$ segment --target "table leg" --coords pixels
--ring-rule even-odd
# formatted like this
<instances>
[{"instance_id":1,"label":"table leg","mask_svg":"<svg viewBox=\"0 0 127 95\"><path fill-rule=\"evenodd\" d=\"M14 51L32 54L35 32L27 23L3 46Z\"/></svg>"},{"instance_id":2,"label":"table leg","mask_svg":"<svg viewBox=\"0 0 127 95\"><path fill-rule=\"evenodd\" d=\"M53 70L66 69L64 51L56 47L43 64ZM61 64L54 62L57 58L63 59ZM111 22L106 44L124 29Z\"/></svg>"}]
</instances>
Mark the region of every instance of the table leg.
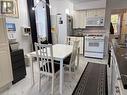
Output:
<instances>
[{"instance_id":1,"label":"table leg","mask_svg":"<svg viewBox=\"0 0 127 95\"><path fill-rule=\"evenodd\" d=\"M80 48L78 48L77 60L77 70L79 66L79 58Z\"/></svg>"},{"instance_id":2,"label":"table leg","mask_svg":"<svg viewBox=\"0 0 127 95\"><path fill-rule=\"evenodd\" d=\"M32 84L33 86L35 82L34 77L34 68L32 60L32 58L33 57L29 56L28 55L31 67L31 74L32 80Z\"/></svg>"},{"instance_id":3,"label":"table leg","mask_svg":"<svg viewBox=\"0 0 127 95\"><path fill-rule=\"evenodd\" d=\"M63 63L63 59L61 59L60 62L60 95L63 95L63 85L64 79L64 75L63 72L64 74Z\"/></svg>"}]
</instances>

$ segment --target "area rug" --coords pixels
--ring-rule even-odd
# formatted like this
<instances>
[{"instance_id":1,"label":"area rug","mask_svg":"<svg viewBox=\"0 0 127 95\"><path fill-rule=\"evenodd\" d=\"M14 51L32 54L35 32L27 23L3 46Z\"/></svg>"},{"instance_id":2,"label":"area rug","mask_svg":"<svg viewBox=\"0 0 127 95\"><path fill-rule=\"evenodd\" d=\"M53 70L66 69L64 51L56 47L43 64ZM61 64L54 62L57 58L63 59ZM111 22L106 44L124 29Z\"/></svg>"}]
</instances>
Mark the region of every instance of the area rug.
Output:
<instances>
[{"instance_id":1,"label":"area rug","mask_svg":"<svg viewBox=\"0 0 127 95\"><path fill-rule=\"evenodd\" d=\"M88 62L88 63L83 73L82 74L82 75L76 87L75 86L75 90L74 90L72 95L108 95L107 80L107 67L106 65L94 63Z\"/></svg>"}]
</instances>

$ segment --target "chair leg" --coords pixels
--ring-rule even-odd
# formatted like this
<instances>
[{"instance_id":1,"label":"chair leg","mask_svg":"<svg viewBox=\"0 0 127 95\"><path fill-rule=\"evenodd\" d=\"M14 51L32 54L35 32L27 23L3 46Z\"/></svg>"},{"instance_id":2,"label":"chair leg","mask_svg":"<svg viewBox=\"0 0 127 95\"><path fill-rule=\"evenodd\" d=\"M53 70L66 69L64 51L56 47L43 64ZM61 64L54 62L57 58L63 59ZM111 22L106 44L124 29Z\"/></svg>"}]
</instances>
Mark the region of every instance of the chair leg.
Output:
<instances>
[{"instance_id":1,"label":"chair leg","mask_svg":"<svg viewBox=\"0 0 127 95\"><path fill-rule=\"evenodd\" d=\"M41 90L41 75L40 73L39 82L39 93Z\"/></svg>"},{"instance_id":2,"label":"chair leg","mask_svg":"<svg viewBox=\"0 0 127 95\"><path fill-rule=\"evenodd\" d=\"M72 68L73 67L69 66L69 77L70 75L69 80L71 80L72 72Z\"/></svg>"},{"instance_id":3,"label":"chair leg","mask_svg":"<svg viewBox=\"0 0 127 95\"><path fill-rule=\"evenodd\" d=\"M54 95L54 76L52 76L52 86L51 90L52 88L51 95Z\"/></svg>"},{"instance_id":4,"label":"chair leg","mask_svg":"<svg viewBox=\"0 0 127 95\"><path fill-rule=\"evenodd\" d=\"M73 71L74 75L73 75L75 78L76 67L74 64L74 73Z\"/></svg>"},{"instance_id":5,"label":"chair leg","mask_svg":"<svg viewBox=\"0 0 127 95\"><path fill-rule=\"evenodd\" d=\"M69 66L69 73L71 73L71 66Z\"/></svg>"}]
</instances>

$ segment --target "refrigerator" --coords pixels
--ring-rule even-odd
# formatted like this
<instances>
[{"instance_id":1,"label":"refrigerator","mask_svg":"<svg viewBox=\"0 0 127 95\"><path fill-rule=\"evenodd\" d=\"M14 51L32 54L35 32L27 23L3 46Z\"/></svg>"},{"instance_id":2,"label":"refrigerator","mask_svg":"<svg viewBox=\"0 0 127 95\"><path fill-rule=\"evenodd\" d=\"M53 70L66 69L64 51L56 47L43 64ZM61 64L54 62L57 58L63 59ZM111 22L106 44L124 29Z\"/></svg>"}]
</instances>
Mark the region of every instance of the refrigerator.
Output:
<instances>
[{"instance_id":1,"label":"refrigerator","mask_svg":"<svg viewBox=\"0 0 127 95\"><path fill-rule=\"evenodd\" d=\"M54 44L65 44L67 36L69 36L73 34L73 20L72 16L65 14L60 14L60 13L56 15L51 15L51 24L52 30L51 28L52 32L52 39Z\"/></svg>"}]
</instances>

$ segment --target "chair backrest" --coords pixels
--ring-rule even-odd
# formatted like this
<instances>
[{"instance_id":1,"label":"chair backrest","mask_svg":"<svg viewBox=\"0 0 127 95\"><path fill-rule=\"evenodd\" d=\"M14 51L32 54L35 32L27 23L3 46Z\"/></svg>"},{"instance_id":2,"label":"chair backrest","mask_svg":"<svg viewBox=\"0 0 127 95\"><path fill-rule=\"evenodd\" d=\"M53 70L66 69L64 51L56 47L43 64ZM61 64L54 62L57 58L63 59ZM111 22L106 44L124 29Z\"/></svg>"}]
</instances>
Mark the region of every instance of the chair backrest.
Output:
<instances>
[{"instance_id":1,"label":"chair backrest","mask_svg":"<svg viewBox=\"0 0 127 95\"><path fill-rule=\"evenodd\" d=\"M67 37L66 40L66 44L71 45L75 44L74 43L74 41L78 40L72 37Z\"/></svg>"},{"instance_id":2,"label":"chair backrest","mask_svg":"<svg viewBox=\"0 0 127 95\"><path fill-rule=\"evenodd\" d=\"M73 64L71 65L75 64L76 57L78 52L79 45L79 41L74 41L73 48L70 61L70 64Z\"/></svg>"},{"instance_id":3,"label":"chair backrest","mask_svg":"<svg viewBox=\"0 0 127 95\"><path fill-rule=\"evenodd\" d=\"M53 54L52 45L50 44L45 44L35 43L35 48L37 57L37 61L39 65L39 68L41 71L42 72L45 74L52 74L50 73L54 74L54 67Z\"/></svg>"}]
</instances>

